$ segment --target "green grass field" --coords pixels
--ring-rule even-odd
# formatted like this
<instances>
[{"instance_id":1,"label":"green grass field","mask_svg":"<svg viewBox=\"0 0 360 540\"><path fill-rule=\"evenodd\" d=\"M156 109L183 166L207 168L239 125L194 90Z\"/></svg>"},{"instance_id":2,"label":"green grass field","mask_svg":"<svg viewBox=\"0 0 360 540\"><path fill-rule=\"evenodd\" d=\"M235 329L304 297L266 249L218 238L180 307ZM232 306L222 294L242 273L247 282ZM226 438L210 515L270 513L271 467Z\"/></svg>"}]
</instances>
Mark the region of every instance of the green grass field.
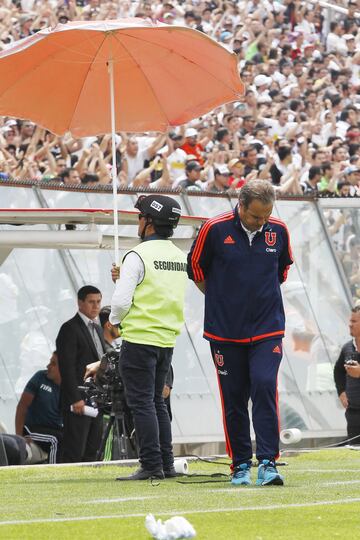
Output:
<instances>
[{"instance_id":1,"label":"green grass field","mask_svg":"<svg viewBox=\"0 0 360 540\"><path fill-rule=\"evenodd\" d=\"M285 487L233 487L226 481L196 484L178 484L174 478L153 484L149 482L114 482L115 477L128 473L131 469L117 466L39 467L0 469L0 539L105 539L134 540L151 539L144 526L146 513L151 513L164 520L176 515L183 515L194 526L198 539L215 540L261 540L306 539L327 540L341 537L347 540L360 539L360 452L346 449L309 452L284 459L289 465L280 469L286 480ZM223 465L191 462L189 473L228 473L228 468ZM252 472L255 479L255 468Z\"/></svg>"}]
</instances>

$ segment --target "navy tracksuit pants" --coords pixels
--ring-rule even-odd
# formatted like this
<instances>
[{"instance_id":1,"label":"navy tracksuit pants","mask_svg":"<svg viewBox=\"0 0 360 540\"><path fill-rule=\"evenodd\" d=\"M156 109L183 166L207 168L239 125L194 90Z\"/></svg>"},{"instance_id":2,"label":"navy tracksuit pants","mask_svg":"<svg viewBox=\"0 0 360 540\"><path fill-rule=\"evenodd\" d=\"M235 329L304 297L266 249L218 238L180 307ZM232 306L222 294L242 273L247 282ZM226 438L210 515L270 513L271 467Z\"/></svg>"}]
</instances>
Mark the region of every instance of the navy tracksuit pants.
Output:
<instances>
[{"instance_id":1,"label":"navy tracksuit pants","mask_svg":"<svg viewBox=\"0 0 360 540\"><path fill-rule=\"evenodd\" d=\"M274 460L278 456L279 450L279 422L277 396L277 376L282 356L282 339L272 339L247 345L210 343L212 354L217 373L223 412L223 418L227 453L231 457L233 468L244 462L250 462L252 458L252 447L250 433L250 422L248 409L250 397L252 402L252 420L256 438L256 456L259 461L266 459Z\"/></svg>"}]
</instances>

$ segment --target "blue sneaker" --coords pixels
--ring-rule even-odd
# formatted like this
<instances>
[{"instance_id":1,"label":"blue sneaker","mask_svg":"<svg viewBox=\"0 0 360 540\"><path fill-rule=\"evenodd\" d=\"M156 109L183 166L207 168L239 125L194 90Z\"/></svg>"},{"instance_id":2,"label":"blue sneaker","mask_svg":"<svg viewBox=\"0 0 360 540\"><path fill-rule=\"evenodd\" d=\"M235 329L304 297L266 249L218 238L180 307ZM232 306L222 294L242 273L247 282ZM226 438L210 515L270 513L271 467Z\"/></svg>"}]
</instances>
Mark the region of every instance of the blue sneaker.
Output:
<instances>
[{"instance_id":1,"label":"blue sneaker","mask_svg":"<svg viewBox=\"0 0 360 540\"><path fill-rule=\"evenodd\" d=\"M251 467L249 463L244 463L234 468L233 474L232 476L231 483L234 485L250 485L251 483L250 471Z\"/></svg>"},{"instance_id":2,"label":"blue sneaker","mask_svg":"<svg viewBox=\"0 0 360 540\"><path fill-rule=\"evenodd\" d=\"M283 485L284 483L283 477L279 474L275 466L275 462L265 459L259 464L258 471L258 477L256 481L256 485L262 485L260 486L271 485Z\"/></svg>"}]
</instances>

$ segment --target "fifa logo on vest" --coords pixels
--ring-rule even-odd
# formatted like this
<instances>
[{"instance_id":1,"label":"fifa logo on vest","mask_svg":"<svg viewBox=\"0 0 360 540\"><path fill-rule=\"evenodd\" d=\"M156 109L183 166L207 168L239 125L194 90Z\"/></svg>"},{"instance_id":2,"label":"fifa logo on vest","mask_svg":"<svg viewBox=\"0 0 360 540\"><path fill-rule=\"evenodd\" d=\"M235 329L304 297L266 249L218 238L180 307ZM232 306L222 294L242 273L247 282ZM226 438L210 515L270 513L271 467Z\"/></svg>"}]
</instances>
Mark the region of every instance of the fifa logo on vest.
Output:
<instances>
[{"instance_id":1,"label":"fifa logo on vest","mask_svg":"<svg viewBox=\"0 0 360 540\"><path fill-rule=\"evenodd\" d=\"M265 231L265 241L268 246L273 246L276 244L277 234L274 232Z\"/></svg>"}]
</instances>

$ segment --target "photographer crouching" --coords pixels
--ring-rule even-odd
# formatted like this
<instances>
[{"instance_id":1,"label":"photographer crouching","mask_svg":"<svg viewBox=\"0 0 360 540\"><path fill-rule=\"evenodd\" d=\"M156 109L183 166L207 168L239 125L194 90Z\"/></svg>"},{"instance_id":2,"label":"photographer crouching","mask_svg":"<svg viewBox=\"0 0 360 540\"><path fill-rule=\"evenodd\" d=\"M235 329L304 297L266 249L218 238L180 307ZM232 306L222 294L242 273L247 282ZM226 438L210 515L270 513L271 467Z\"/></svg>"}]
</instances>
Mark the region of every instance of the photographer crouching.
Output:
<instances>
[{"instance_id":1,"label":"photographer crouching","mask_svg":"<svg viewBox=\"0 0 360 540\"><path fill-rule=\"evenodd\" d=\"M349 324L350 334L353 338L343 346L334 369L334 377L336 386L340 401L346 410L345 415L347 423L347 434L351 444L360 444L360 300L358 300L351 314Z\"/></svg>"},{"instance_id":2,"label":"photographer crouching","mask_svg":"<svg viewBox=\"0 0 360 540\"><path fill-rule=\"evenodd\" d=\"M138 444L140 467L132 476L117 478L117 480L145 480L151 478L161 479L175 477L170 418L163 397L163 390L171 362L176 338L180 331L184 321L183 312L185 291L187 279L185 254L169 240L180 219L181 209L177 201L173 198L161 195L140 196L135 206L139 211L138 235L141 239L141 243L125 255L122 262L120 277L116 282L116 288L112 299L110 321L113 325L120 324L123 341L120 352L120 371L125 389L126 400L132 412ZM112 272L113 279L118 277L118 269L114 268Z\"/></svg>"}]
</instances>

